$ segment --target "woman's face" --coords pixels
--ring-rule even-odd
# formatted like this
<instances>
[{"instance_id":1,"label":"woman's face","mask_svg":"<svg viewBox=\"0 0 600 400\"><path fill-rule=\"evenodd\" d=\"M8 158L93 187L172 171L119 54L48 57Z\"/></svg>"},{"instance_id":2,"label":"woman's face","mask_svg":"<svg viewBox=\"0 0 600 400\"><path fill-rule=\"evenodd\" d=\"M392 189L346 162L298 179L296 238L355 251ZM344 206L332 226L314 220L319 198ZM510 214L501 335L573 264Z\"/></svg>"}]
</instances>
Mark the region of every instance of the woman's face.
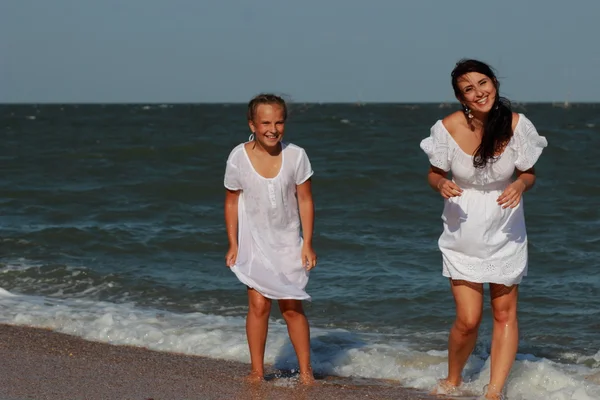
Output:
<instances>
[{"instance_id":1,"label":"woman's face","mask_svg":"<svg viewBox=\"0 0 600 400\"><path fill-rule=\"evenodd\" d=\"M486 113L490 111L495 101L497 93L496 82L491 78L486 75L476 72L470 72L458 77L457 84L463 99L457 99L473 111L481 113Z\"/></svg>"}]
</instances>

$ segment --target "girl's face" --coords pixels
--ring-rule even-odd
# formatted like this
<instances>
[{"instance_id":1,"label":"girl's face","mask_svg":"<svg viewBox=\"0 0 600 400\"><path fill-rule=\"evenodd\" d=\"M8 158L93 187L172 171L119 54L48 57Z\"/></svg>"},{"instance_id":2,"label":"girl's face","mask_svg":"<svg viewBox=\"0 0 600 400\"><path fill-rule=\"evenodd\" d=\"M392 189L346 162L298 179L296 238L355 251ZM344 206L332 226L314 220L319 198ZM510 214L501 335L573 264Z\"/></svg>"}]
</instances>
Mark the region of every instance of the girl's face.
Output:
<instances>
[{"instance_id":1,"label":"girl's face","mask_svg":"<svg viewBox=\"0 0 600 400\"><path fill-rule=\"evenodd\" d=\"M497 91L495 82L489 77L483 74L476 72L470 72L458 78L457 83L463 99L457 99L460 101L473 111L483 113L487 113L491 110L496 98Z\"/></svg>"},{"instance_id":2,"label":"girl's face","mask_svg":"<svg viewBox=\"0 0 600 400\"><path fill-rule=\"evenodd\" d=\"M284 111L282 107L278 105L264 104L260 104L256 109L253 119L249 121L249 127L254 134L255 138L264 149L272 149L276 147L282 139L284 135L285 125Z\"/></svg>"}]
</instances>

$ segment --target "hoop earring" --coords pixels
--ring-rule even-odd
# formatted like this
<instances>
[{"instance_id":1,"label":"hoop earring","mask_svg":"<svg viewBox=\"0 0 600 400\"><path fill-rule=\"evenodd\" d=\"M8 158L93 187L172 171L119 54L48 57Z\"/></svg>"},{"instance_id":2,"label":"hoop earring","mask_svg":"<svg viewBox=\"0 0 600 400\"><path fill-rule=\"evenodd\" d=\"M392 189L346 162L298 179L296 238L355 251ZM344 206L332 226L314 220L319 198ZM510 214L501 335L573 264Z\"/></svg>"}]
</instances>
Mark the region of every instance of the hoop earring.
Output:
<instances>
[{"instance_id":1,"label":"hoop earring","mask_svg":"<svg viewBox=\"0 0 600 400\"><path fill-rule=\"evenodd\" d=\"M255 134L253 133L251 134L250 135L248 139L249 142L254 141L255 137Z\"/></svg>"}]
</instances>

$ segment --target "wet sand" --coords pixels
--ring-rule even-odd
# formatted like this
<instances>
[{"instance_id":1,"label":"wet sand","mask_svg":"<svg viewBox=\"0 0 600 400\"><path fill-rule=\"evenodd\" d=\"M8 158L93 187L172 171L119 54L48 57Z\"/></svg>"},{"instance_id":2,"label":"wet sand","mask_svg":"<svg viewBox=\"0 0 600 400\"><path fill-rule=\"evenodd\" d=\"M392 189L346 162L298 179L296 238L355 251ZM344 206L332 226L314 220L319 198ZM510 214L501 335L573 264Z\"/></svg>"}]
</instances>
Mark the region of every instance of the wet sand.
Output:
<instances>
[{"instance_id":1,"label":"wet sand","mask_svg":"<svg viewBox=\"0 0 600 400\"><path fill-rule=\"evenodd\" d=\"M0 399L21 400L25 399L46 400L106 399L115 400L126 399L136 400L229 399L319 400L340 399L346 400L363 399L430 399L435 398L423 393L402 387L396 382L371 379L357 379L326 376L317 376L317 383L310 387L299 386L293 378L275 378L276 371L270 371L266 382L259 384L247 384L244 379L249 370L248 364L173 353L159 352L133 346L120 346L87 341L77 337L36 328L0 324Z\"/></svg>"}]
</instances>

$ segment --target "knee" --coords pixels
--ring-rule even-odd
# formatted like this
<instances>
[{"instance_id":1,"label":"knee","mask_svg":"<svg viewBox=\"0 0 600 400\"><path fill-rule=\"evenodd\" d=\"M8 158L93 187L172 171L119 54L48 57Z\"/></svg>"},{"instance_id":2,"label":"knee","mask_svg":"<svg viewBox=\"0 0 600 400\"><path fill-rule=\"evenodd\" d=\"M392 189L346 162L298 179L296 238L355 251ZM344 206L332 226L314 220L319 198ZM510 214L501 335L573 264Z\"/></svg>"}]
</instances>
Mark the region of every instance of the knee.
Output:
<instances>
[{"instance_id":1,"label":"knee","mask_svg":"<svg viewBox=\"0 0 600 400\"><path fill-rule=\"evenodd\" d=\"M481 321L481 315L471 315L457 318L455 325L456 329L463 335L469 335L477 332Z\"/></svg>"},{"instance_id":2,"label":"knee","mask_svg":"<svg viewBox=\"0 0 600 400\"><path fill-rule=\"evenodd\" d=\"M282 311L282 315L285 321L288 322L295 321L301 318L304 318L304 314L301 310L293 309L290 309Z\"/></svg>"},{"instance_id":3,"label":"knee","mask_svg":"<svg viewBox=\"0 0 600 400\"><path fill-rule=\"evenodd\" d=\"M515 309L509 308L511 309L503 309L493 310L493 314L494 322L500 324L509 324L514 322L517 320L517 316L516 309Z\"/></svg>"},{"instance_id":4,"label":"knee","mask_svg":"<svg viewBox=\"0 0 600 400\"><path fill-rule=\"evenodd\" d=\"M260 318L267 316L267 318L270 313L271 307L271 302L267 299L255 299L254 301L250 302L249 307L249 314L255 317Z\"/></svg>"},{"instance_id":5,"label":"knee","mask_svg":"<svg viewBox=\"0 0 600 400\"><path fill-rule=\"evenodd\" d=\"M279 304L282 315L286 322L293 321L304 317L304 313L302 305L299 301L280 301Z\"/></svg>"}]
</instances>

